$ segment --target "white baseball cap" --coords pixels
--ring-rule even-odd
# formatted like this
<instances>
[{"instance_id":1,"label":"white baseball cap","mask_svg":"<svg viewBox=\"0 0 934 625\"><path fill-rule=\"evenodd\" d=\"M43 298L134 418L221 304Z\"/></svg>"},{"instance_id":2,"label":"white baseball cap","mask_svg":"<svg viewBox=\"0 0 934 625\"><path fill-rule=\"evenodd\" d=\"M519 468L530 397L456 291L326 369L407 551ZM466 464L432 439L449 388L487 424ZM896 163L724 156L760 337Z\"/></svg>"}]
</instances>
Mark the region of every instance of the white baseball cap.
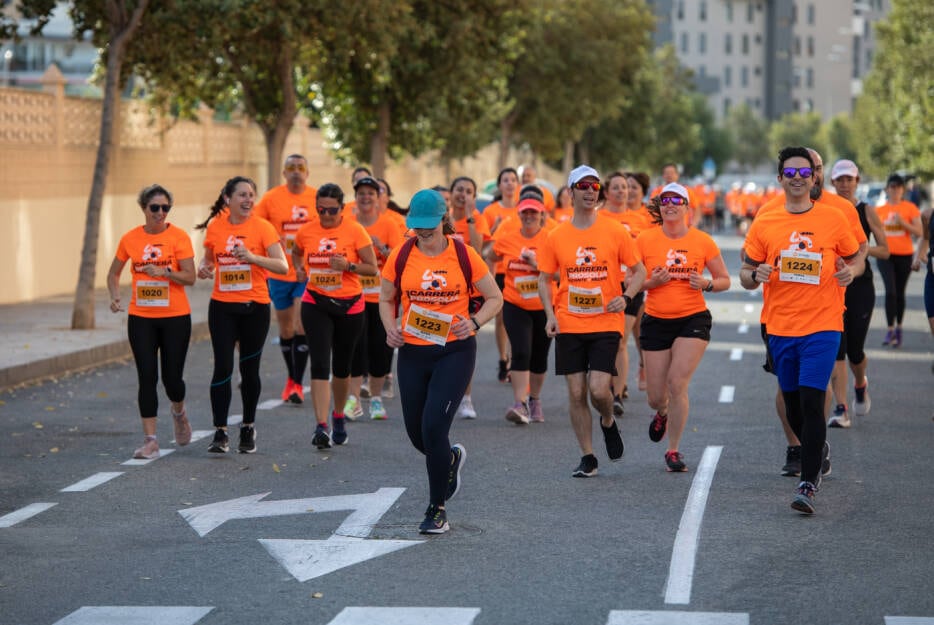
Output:
<instances>
[{"instance_id":1,"label":"white baseball cap","mask_svg":"<svg viewBox=\"0 0 934 625\"><path fill-rule=\"evenodd\" d=\"M581 165L571 171L568 178L568 187L570 188L579 181L587 177L595 177L599 182L600 178L599 173L592 167L585 165Z\"/></svg>"},{"instance_id":2,"label":"white baseball cap","mask_svg":"<svg viewBox=\"0 0 934 625\"><path fill-rule=\"evenodd\" d=\"M689 193L685 187L675 182L667 184L662 190L660 194L669 193L673 193L680 196L685 200L689 202L690 200Z\"/></svg>"},{"instance_id":3,"label":"white baseball cap","mask_svg":"<svg viewBox=\"0 0 934 625\"><path fill-rule=\"evenodd\" d=\"M837 161L833 166L831 172L831 180L834 180L842 176L850 176L855 178L859 177L859 171L857 165L851 160L843 159Z\"/></svg>"}]
</instances>

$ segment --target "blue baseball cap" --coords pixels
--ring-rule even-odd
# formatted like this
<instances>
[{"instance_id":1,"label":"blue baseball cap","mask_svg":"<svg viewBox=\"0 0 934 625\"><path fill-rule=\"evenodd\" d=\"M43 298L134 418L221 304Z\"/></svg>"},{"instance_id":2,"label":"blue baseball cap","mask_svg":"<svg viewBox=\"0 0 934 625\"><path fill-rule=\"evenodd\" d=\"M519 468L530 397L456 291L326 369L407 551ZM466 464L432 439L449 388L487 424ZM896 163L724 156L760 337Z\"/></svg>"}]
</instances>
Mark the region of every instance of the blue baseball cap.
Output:
<instances>
[{"instance_id":1,"label":"blue baseball cap","mask_svg":"<svg viewBox=\"0 0 934 625\"><path fill-rule=\"evenodd\" d=\"M437 191L430 189L424 189L419 191L412 197L406 219L406 226L411 229L428 229L437 227L443 217L447 212L447 206L443 196Z\"/></svg>"}]
</instances>

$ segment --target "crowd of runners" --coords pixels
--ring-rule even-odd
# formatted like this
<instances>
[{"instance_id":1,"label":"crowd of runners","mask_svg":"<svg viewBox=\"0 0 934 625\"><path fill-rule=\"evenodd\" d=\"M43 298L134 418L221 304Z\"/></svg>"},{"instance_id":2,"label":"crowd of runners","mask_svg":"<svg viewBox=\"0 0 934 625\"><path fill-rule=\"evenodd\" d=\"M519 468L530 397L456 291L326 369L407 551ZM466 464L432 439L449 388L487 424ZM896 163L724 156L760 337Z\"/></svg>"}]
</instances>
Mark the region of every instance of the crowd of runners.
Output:
<instances>
[{"instance_id":1,"label":"crowd of runners","mask_svg":"<svg viewBox=\"0 0 934 625\"><path fill-rule=\"evenodd\" d=\"M586 479L597 474L592 411L597 411L606 455L613 462L623 457L624 444L615 420L623 415L631 381L646 393L648 438L665 442L664 467L671 472L686 472L689 462L679 449L689 414L689 384L709 342L713 320L704 295L729 289L735 280L747 289L763 288L762 335L767 347L766 369L777 377L776 409L788 443L782 474L801 478L790 505L800 512L812 514L821 480L831 469L826 427L848 428L871 407L864 346L875 301L869 256L875 258L885 286L886 346L901 346L907 276L926 266L925 303L934 334L934 275L929 213L902 198L905 181L895 173L888 179L886 204L870 208L855 196L860 170L851 160L837 161L829 174L835 193L825 190L821 156L806 147L788 147L778 155L776 185L782 190L757 208L746 235L740 275L732 277L714 239L700 227L709 211L709 198L679 183L675 165L664 167L662 184L651 190L646 172L615 171L604 176L585 164L573 169L557 193L539 182L532 167L502 169L496 180L496 200L479 211L477 182L462 175L446 186L418 191L405 209L393 202L390 185L361 166L352 172L352 200L337 183L310 186L307 159L295 153L284 160L284 183L259 196L254 181L238 176L227 181L203 224L204 242L198 261L189 235L168 221L173 195L159 184L143 188L138 199L144 223L121 238L108 277L112 312L128 311L128 333L138 372L138 402L145 441L133 454L146 459L159 456L157 383L160 369L179 446L191 442L183 370L192 329L185 287L200 279L214 281L207 315L214 358L210 397L215 433L207 451L226 454L230 446L227 424L237 365L243 418L236 450L256 452L256 410L261 393L260 362L274 310L284 368L283 403L304 404L305 372L310 369L311 444L319 450L349 442L348 421L402 416L410 442L426 457L430 502L419 531L443 534L448 528L445 504L458 492L467 450L448 439L454 418L478 418L470 394L477 349L475 333L491 323L498 351L497 377L505 386L502 418L521 426L548 420L540 400L553 344L556 375L566 378L568 416L582 456L570 475ZM125 308L119 290L120 273L130 260L133 290ZM401 416L386 408L398 386ZM629 363L628 338L633 337L639 362ZM853 403L848 402L848 365L853 377Z\"/></svg>"}]
</instances>

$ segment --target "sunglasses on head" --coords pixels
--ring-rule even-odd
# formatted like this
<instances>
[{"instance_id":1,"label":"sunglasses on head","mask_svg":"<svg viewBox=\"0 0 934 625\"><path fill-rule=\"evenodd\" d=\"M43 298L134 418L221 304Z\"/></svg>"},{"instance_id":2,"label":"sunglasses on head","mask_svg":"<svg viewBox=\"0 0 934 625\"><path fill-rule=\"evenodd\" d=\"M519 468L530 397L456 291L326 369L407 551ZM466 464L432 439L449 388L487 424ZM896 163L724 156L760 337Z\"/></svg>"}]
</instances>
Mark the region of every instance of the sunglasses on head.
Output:
<instances>
[{"instance_id":1,"label":"sunglasses on head","mask_svg":"<svg viewBox=\"0 0 934 625\"><path fill-rule=\"evenodd\" d=\"M814 172L814 168L805 166L797 168L791 167L786 167L782 169L782 175L784 178L793 179L797 173L803 178L811 178Z\"/></svg>"},{"instance_id":2,"label":"sunglasses on head","mask_svg":"<svg viewBox=\"0 0 934 625\"><path fill-rule=\"evenodd\" d=\"M580 190L586 190L591 189L595 191L599 191L602 187L602 183L598 182L583 181L579 181L573 184L573 188Z\"/></svg>"},{"instance_id":3,"label":"sunglasses on head","mask_svg":"<svg viewBox=\"0 0 934 625\"><path fill-rule=\"evenodd\" d=\"M302 164L290 164L285 166L285 171L292 172L306 172L306 167Z\"/></svg>"},{"instance_id":4,"label":"sunglasses on head","mask_svg":"<svg viewBox=\"0 0 934 625\"><path fill-rule=\"evenodd\" d=\"M659 199L661 205L665 205L670 204L678 206L686 204L688 202L685 198L678 196L664 196Z\"/></svg>"},{"instance_id":5,"label":"sunglasses on head","mask_svg":"<svg viewBox=\"0 0 934 625\"><path fill-rule=\"evenodd\" d=\"M148 208L152 213L156 213L160 211L160 210L165 213L168 213L172 207L170 204L149 204Z\"/></svg>"},{"instance_id":6,"label":"sunglasses on head","mask_svg":"<svg viewBox=\"0 0 934 625\"><path fill-rule=\"evenodd\" d=\"M341 206L333 206L331 207L317 207L317 212L320 214L337 215L341 210Z\"/></svg>"}]
</instances>

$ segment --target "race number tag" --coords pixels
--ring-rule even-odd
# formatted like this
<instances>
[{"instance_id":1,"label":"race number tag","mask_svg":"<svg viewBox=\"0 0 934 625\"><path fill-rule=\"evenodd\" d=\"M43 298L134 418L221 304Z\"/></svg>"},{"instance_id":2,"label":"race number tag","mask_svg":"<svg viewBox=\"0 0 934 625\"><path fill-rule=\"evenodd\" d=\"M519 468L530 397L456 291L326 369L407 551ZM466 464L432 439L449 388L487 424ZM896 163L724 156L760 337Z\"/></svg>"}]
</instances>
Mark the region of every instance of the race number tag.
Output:
<instances>
[{"instance_id":1,"label":"race number tag","mask_svg":"<svg viewBox=\"0 0 934 625\"><path fill-rule=\"evenodd\" d=\"M342 288L342 280L343 272L329 269L311 269L308 274L308 285L323 291L333 291Z\"/></svg>"},{"instance_id":2,"label":"race number tag","mask_svg":"<svg viewBox=\"0 0 934 625\"><path fill-rule=\"evenodd\" d=\"M229 292L246 291L251 290L252 286L251 266L247 264L220 265L219 276L219 290L222 292Z\"/></svg>"},{"instance_id":3,"label":"race number tag","mask_svg":"<svg viewBox=\"0 0 934 625\"><path fill-rule=\"evenodd\" d=\"M361 275L360 280L364 295L365 294L380 294L380 275Z\"/></svg>"},{"instance_id":4,"label":"race number tag","mask_svg":"<svg viewBox=\"0 0 934 625\"><path fill-rule=\"evenodd\" d=\"M797 250L782 250L779 280L785 282L792 282L816 285L820 284L820 277L822 257L820 253Z\"/></svg>"},{"instance_id":5,"label":"race number tag","mask_svg":"<svg viewBox=\"0 0 934 625\"><path fill-rule=\"evenodd\" d=\"M136 305L143 307L168 307L170 287L168 281L156 280L141 280L136 282Z\"/></svg>"},{"instance_id":6,"label":"race number tag","mask_svg":"<svg viewBox=\"0 0 934 625\"><path fill-rule=\"evenodd\" d=\"M538 277L533 275L531 276L517 276L514 281L515 287L522 299L534 299L538 298L539 291L538 288Z\"/></svg>"},{"instance_id":7,"label":"race number tag","mask_svg":"<svg viewBox=\"0 0 934 625\"><path fill-rule=\"evenodd\" d=\"M602 292L599 287L591 288L583 288L570 285L568 293L568 310L573 313L587 315L595 315L604 312L604 308Z\"/></svg>"},{"instance_id":8,"label":"race number tag","mask_svg":"<svg viewBox=\"0 0 934 625\"><path fill-rule=\"evenodd\" d=\"M441 346L446 344L453 318L451 314L446 314L430 310L414 304L409 309L403 331L411 335Z\"/></svg>"}]
</instances>

